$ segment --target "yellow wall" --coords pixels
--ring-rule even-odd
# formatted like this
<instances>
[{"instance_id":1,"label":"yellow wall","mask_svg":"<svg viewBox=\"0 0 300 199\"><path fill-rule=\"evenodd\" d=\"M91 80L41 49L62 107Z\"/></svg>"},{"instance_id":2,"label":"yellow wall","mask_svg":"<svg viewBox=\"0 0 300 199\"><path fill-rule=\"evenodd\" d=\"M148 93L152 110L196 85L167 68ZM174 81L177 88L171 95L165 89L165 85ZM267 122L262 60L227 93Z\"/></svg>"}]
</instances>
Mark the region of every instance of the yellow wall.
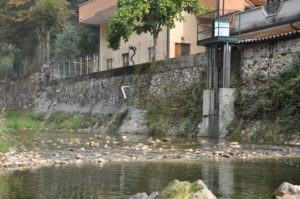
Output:
<instances>
[{"instance_id":1,"label":"yellow wall","mask_svg":"<svg viewBox=\"0 0 300 199\"><path fill-rule=\"evenodd\" d=\"M99 54L100 60L100 70L107 70L107 59L113 58L113 62L112 67L115 68L123 66L123 61L122 54L129 53L130 61L130 65L134 65L131 61L131 56L133 55L133 51L129 50L129 46L135 46L137 49L136 54L133 59L136 65L137 64L145 63L149 62L149 52L148 48L153 47L153 40L152 36L148 33L139 35L133 34L130 39L127 43L122 42L119 50L115 51L108 48L108 43L105 38L105 34L107 25L101 25L100 28L100 56ZM163 28L159 35L157 47L157 60L162 60L167 58L167 28Z\"/></svg>"},{"instance_id":2,"label":"yellow wall","mask_svg":"<svg viewBox=\"0 0 300 199\"><path fill-rule=\"evenodd\" d=\"M204 52L205 48L197 46L197 20L195 15L187 14L189 13L184 13L185 18L186 18L185 22L181 23L182 22L176 22L175 24L175 28L171 29L170 32L170 58L176 57L175 56L175 43L184 43L191 44L191 54L195 54L197 53Z\"/></svg>"}]
</instances>

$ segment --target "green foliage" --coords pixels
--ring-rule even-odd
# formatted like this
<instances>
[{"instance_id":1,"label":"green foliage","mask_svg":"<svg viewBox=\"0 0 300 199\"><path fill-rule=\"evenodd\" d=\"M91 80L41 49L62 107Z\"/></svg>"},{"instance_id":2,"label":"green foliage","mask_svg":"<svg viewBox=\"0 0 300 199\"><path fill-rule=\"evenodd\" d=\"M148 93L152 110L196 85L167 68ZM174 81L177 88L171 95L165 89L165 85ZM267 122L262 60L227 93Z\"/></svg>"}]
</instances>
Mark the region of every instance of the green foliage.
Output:
<instances>
[{"instance_id":1,"label":"green foliage","mask_svg":"<svg viewBox=\"0 0 300 199\"><path fill-rule=\"evenodd\" d=\"M0 111L0 152L2 152L3 153L8 151L10 147L16 146L15 145L15 143L13 139L6 131L6 127L4 122L6 118L5 115L6 114L2 111Z\"/></svg>"},{"instance_id":2,"label":"green foliage","mask_svg":"<svg viewBox=\"0 0 300 199\"><path fill-rule=\"evenodd\" d=\"M7 117L5 121L5 124L7 128L33 128L37 129L42 128L44 127L43 123L40 122L45 118L45 113L35 113L31 111L15 110L11 111L6 111L6 115Z\"/></svg>"},{"instance_id":3,"label":"green foliage","mask_svg":"<svg viewBox=\"0 0 300 199\"><path fill-rule=\"evenodd\" d=\"M195 84L183 89L176 89L176 84L169 84L165 89L165 97L149 95L144 97L142 106L147 112L147 119L149 131L150 135L155 136L164 136L174 126L176 133L185 136L188 134L195 134L197 131L197 125L201 122L202 116L201 112L202 108L202 96L204 85L195 83Z\"/></svg>"},{"instance_id":4,"label":"green foliage","mask_svg":"<svg viewBox=\"0 0 300 199\"><path fill-rule=\"evenodd\" d=\"M91 128L94 127L99 128L110 121L113 115L111 114L104 115L100 117L97 117L91 114L66 113L64 112L54 112L47 118L45 113L35 113L31 111L25 110L11 110L5 112L7 117L4 122L7 128L11 128L15 129L20 128L41 129L45 128L56 129L74 130ZM121 114L115 119L113 127L120 125L126 115Z\"/></svg>"},{"instance_id":5,"label":"green foliage","mask_svg":"<svg viewBox=\"0 0 300 199\"><path fill-rule=\"evenodd\" d=\"M58 34L56 39L55 41L54 58L57 60L75 60L75 59L79 54L79 52L76 43L77 37L77 33L74 27L70 25L67 25L62 32Z\"/></svg>"},{"instance_id":6,"label":"green foliage","mask_svg":"<svg viewBox=\"0 0 300 199\"><path fill-rule=\"evenodd\" d=\"M30 8L29 12L31 20L34 20L40 30L41 31L45 31L45 32L53 30L58 30L62 29L66 21L67 17L71 14L72 14L71 10L68 9L69 5L68 1L64 0L36 0L36 3Z\"/></svg>"},{"instance_id":7,"label":"green foliage","mask_svg":"<svg viewBox=\"0 0 300 199\"><path fill-rule=\"evenodd\" d=\"M91 56L98 53L99 30L99 26L88 25L84 25L74 24L76 25L68 24L61 33L57 34L55 41L54 48L54 58L57 60L75 60L77 57L82 56L90 55Z\"/></svg>"},{"instance_id":8,"label":"green foliage","mask_svg":"<svg viewBox=\"0 0 300 199\"><path fill-rule=\"evenodd\" d=\"M258 86L257 91L251 91L243 95L240 93L236 102L236 116L246 121L260 120L269 122L274 128L266 129L264 134L260 134L259 137L265 136L269 132L270 137L276 137L280 132L285 135L288 136L293 134L299 132L300 128L300 80L300 67L299 54L290 69L284 71L277 76L269 79L265 82ZM258 136L253 135L255 140Z\"/></svg>"},{"instance_id":9,"label":"green foliage","mask_svg":"<svg viewBox=\"0 0 300 199\"><path fill-rule=\"evenodd\" d=\"M10 53L14 60L13 64L15 72L18 74L30 72L33 67L37 67L37 60L43 59L50 56L50 42L51 34L61 30L65 23L67 18L72 12L68 9L69 3L65 0L28 0L24 1L16 0L12 0L8 1L0 1L0 12L1 10L0 19L0 42L5 42L10 48ZM24 71L24 65L27 63L31 63L26 65L29 71Z\"/></svg>"},{"instance_id":10,"label":"green foliage","mask_svg":"<svg viewBox=\"0 0 300 199\"><path fill-rule=\"evenodd\" d=\"M118 0L117 6L118 8L113 18L109 22L107 31L106 35L109 43L109 47L116 50L120 47L121 40L128 41L130 37L134 32L138 34L149 32L153 36L154 40L156 40L160 31L161 31L163 26L170 28L174 27L176 21L184 21L183 11L196 14L202 11L207 10L199 4L199 0L164 0L160 1L154 0Z\"/></svg>"},{"instance_id":11,"label":"green foliage","mask_svg":"<svg viewBox=\"0 0 300 199\"><path fill-rule=\"evenodd\" d=\"M99 50L99 28L98 26L90 25L80 24L78 32L77 46L79 50L79 54L82 56L91 55L91 57L94 53L97 54Z\"/></svg>"},{"instance_id":12,"label":"green foliage","mask_svg":"<svg viewBox=\"0 0 300 199\"><path fill-rule=\"evenodd\" d=\"M116 117L113 122L109 125L107 132L110 134L116 134L117 130L119 129L127 115L128 115L128 110L127 110L123 112L116 116Z\"/></svg>"}]
</instances>

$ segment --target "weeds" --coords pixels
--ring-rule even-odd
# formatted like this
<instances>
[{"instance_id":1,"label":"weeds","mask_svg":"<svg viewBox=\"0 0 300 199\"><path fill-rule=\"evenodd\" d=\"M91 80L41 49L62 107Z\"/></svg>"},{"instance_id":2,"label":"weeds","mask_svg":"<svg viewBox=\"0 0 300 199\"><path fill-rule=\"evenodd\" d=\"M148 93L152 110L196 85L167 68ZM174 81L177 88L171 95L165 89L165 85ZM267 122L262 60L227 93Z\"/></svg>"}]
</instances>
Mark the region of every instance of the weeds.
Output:
<instances>
[{"instance_id":1,"label":"weeds","mask_svg":"<svg viewBox=\"0 0 300 199\"><path fill-rule=\"evenodd\" d=\"M147 112L146 118L149 131L151 136L165 136L172 128L177 134L185 136L188 134L195 134L197 131L197 125L201 122L202 116L201 112L202 110L202 97L203 89L204 85L195 83L195 84L183 89L175 89L175 85L171 85L167 86L165 91L166 95L162 97L158 96L149 95L144 97L142 105Z\"/></svg>"},{"instance_id":2,"label":"weeds","mask_svg":"<svg viewBox=\"0 0 300 199\"><path fill-rule=\"evenodd\" d=\"M116 134L117 130L119 129L127 115L128 115L128 110L125 111L116 116L115 120L110 124L107 130L108 134Z\"/></svg>"},{"instance_id":3,"label":"weeds","mask_svg":"<svg viewBox=\"0 0 300 199\"><path fill-rule=\"evenodd\" d=\"M277 76L271 78L259 85L257 89L244 94L240 93L236 101L235 108L236 116L244 121L244 124L250 121L255 121L260 120L268 124L269 127L262 129L263 133L254 133L250 138L254 140L262 139L267 140L273 140L280 135L287 137L287 138L300 131L300 65L300 52L295 59L291 68L284 71Z\"/></svg>"}]
</instances>

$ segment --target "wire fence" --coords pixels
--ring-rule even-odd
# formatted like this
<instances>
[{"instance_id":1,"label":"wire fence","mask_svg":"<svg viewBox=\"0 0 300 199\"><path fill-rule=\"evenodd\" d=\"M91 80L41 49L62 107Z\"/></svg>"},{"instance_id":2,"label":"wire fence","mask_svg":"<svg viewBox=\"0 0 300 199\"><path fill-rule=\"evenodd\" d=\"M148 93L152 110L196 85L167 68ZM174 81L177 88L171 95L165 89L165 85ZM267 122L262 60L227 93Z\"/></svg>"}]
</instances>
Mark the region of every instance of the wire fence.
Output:
<instances>
[{"instance_id":1,"label":"wire fence","mask_svg":"<svg viewBox=\"0 0 300 199\"><path fill-rule=\"evenodd\" d=\"M115 51L108 48L103 47L101 53L77 58L78 59L72 60L55 60L45 61L44 64L40 62L40 64L36 63L34 64L38 67L34 69L37 71L41 71L46 77L45 81L49 81L73 77L84 75L101 71L109 70L122 67L129 66L146 63L153 62L155 56L155 60L163 60L168 58L168 44L167 39L162 36L165 34L161 34L162 38L158 39L157 50L154 50L154 44L153 39L136 41L137 42L131 42L126 44L122 44L120 49ZM28 68L30 67L24 64L20 71L16 71L11 67L8 69L0 67L0 80L8 80L19 79L26 76L30 72L34 72ZM191 43L193 41L188 41Z\"/></svg>"},{"instance_id":2,"label":"wire fence","mask_svg":"<svg viewBox=\"0 0 300 199\"><path fill-rule=\"evenodd\" d=\"M50 81L60 79L79 76L82 75L88 74L101 71L100 70L99 59L99 57L94 54L92 57L88 56L79 58L78 60L68 61L52 61L49 63L44 65L44 72L48 74L49 74L49 79Z\"/></svg>"}]
</instances>

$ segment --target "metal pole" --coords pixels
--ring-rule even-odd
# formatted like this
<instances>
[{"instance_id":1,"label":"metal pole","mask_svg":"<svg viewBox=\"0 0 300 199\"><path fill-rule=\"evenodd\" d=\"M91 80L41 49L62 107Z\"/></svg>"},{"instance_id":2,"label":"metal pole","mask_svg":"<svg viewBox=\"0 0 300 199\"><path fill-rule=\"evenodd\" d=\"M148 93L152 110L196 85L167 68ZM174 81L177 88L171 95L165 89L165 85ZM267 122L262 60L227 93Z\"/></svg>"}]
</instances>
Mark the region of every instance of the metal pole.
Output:
<instances>
[{"instance_id":1,"label":"metal pole","mask_svg":"<svg viewBox=\"0 0 300 199\"><path fill-rule=\"evenodd\" d=\"M217 0L217 18L219 21L220 13L220 0Z\"/></svg>"}]
</instances>

